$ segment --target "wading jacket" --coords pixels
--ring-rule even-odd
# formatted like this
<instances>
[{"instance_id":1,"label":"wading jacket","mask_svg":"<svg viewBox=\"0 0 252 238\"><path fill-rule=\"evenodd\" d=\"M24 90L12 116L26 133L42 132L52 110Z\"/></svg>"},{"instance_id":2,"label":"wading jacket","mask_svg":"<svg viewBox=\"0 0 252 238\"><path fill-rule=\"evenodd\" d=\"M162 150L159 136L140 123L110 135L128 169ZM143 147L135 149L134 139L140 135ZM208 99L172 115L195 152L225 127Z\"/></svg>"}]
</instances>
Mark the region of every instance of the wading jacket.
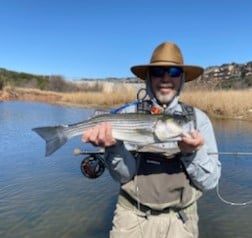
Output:
<instances>
[{"instance_id":1,"label":"wading jacket","mask_svg":"<svg viewBox=\"0 0 252 238\"><path fill-rule=\"evenodd\" d=\"M202 191L214 188L217 184L220 177L221 169L221 165L217 155L207 154L213 152L217 152L217 145L212 125L207 115L197 108L193 108L196 121L196 129L200 132L204 139L204 145L197 152L190 154L177 153L173 156L167 158L161 154L137 153L133 154L127 149L132 149L135 145L130 145L119 141L113 146L106 148L105 157L111 176L117 181L121 183L121 190L134 199L145 205L157 210L161 210L170 207L186 207L198 199ZM183 109L177 98L172 103L163 113L175 114L178 113L183 113ZM134 112L138 111L137 105L133 103L125 106L120 109L119 113ZM177 142L169 142L161 144L162 150L167 147L167 150L178 149Z\"/></svg>"}]
</instances>

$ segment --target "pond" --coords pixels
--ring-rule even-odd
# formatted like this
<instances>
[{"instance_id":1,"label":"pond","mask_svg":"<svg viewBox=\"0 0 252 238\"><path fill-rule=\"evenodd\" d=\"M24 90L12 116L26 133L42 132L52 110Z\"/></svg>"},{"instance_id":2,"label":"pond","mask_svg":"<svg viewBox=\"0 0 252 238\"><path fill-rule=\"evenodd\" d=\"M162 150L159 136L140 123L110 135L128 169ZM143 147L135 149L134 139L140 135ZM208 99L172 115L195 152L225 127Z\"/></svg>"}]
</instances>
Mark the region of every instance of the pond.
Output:
<instances>
[{"instance_id":1,"label":"pond","mask_svg":"<svg viewBox=\"0 0 252 238\"><path fill-rule=\"evenodd\" d=\"M85 178L80 171L81 156L74 156L72 151L76 148L84 148L80 138L74 138L59 150L49 157L44 157L45 145L43 140L30 129L39 126L74 123L86 119L93 113L94 109L70 108L39 103L17 102L0 102L0 155L0 237L9 238L23 237L30 238L46 238L92 237L101 238L108 237L118 192L119 185L111 179L107 171L98 179L92 180ZM200 238L234 238L238 237L247 238L251 237L252 231L251 221L252 205L238 206L228 204L228 202L240 203L252 200L252 156L222 155L220 159L223 167L219 188L220 195L225 201L221 200L214 189L208 192L199 200L200 228ZM252 152L252 122L232 120L212 120L216 134L218 145L220 151L237 151Z\"/></svg>"}]
</instances>

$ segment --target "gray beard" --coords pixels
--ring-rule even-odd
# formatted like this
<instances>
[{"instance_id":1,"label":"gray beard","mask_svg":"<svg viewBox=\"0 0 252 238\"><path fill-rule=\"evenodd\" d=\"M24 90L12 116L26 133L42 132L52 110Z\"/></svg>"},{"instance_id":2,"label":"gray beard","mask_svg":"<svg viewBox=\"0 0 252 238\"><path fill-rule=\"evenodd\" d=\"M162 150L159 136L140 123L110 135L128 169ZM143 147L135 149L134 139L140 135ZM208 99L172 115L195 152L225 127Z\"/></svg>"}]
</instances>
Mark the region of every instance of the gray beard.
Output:
<instances>
[{"instance_id":1,"label":"gray beard","mask_svg":"<svg viewBox=\"0 0 252 238\"><path fill-rule=\"evenodd\" d=\"M177 93L178 92L174 92L168 95L164 95L158 92L156 95L156 99L162 104L168 104L173 100Z\"/></svg>"}]
</instances>

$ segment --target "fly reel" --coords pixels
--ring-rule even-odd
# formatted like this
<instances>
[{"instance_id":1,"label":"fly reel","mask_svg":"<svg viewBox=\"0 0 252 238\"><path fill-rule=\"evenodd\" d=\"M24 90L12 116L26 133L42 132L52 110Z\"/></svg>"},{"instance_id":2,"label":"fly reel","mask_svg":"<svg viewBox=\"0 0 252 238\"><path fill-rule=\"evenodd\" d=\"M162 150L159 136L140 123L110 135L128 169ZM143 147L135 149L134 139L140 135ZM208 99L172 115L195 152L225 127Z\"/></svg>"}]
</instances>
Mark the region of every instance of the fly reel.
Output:
<instances>
[{"instance_id":1,"label":"fly reel","mask_svg":"<svg viewBox=\"0 0 252 238\"><path fill-rule=\"evenodd\" d=\"M93 154L83 159L83 160L81 163L81 171L85 177L92 179L94 179L100 177L103 173L105 169L105 167L102 156L99 154Z\"/></svg>"}]
</instances>

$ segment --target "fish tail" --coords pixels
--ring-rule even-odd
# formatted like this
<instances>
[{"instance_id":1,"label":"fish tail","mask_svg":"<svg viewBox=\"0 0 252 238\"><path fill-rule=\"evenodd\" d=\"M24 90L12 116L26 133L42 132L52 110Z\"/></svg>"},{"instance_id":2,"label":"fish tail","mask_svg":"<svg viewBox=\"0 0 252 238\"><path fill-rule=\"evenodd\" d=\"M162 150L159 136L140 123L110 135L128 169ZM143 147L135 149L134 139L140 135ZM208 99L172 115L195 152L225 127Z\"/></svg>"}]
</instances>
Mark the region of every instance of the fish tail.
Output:
<instances>
[{"instance_id":1,"label":"fish tail","mask_svg":"<svg viewBox=\"0 0 252 238\"><path fill-rule=\"evenodd\" d=\"M46 152L45 156L48 156L55 152L57 150L67 142L68 138L66 135L64 126L55 126L53 127L43 127L33 128L32 130L34 131L41 137L45 140L46 144Z\"/></svg>"}]
</instances>

